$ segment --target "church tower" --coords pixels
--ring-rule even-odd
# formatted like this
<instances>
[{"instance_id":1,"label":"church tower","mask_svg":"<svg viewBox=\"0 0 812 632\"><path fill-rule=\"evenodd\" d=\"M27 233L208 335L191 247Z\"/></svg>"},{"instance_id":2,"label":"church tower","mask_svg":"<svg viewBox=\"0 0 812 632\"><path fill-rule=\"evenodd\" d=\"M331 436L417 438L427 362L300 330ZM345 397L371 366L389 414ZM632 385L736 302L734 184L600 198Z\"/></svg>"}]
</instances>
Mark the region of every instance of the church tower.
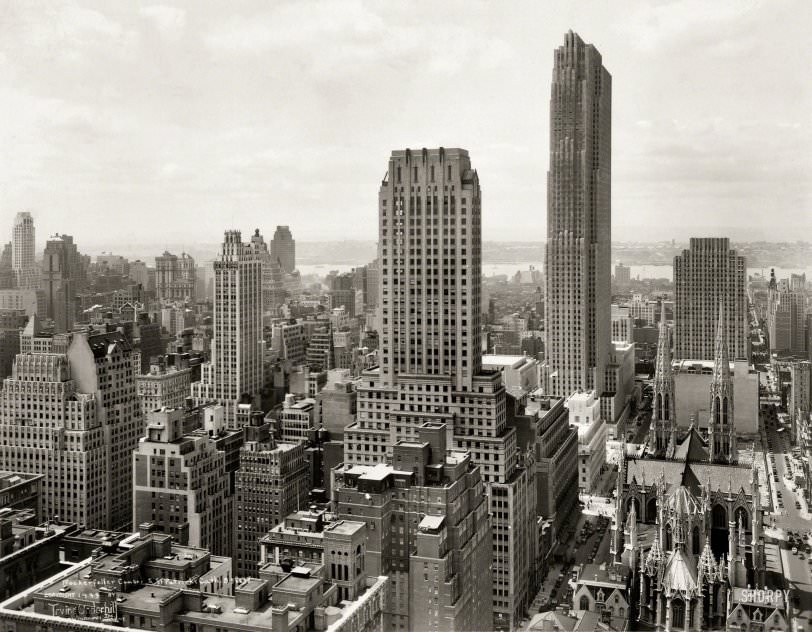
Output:
<instances>
[{"instance_id":1,"label":"church tower","mask_svg":"<svg viewBox=\"0 0 812 632\"><path fill-rule=\"evenodd\" d=\"M725 330L724 305L720 302L715 345L715 354L713 374L710 390L710 417L708 425L708 440L710 461L720 463L735 463L737 459L736 448L736 439L734 430L733 387Z\"/></svg>"},{"instance_id":2,"label":"church tower","mask_svg":"<svg viewBox=\"0 0 812 632\"><path fill-rule=\"evenodd\" d=\"M665 305L663 300L659 329L659 336L655 370L653 407L650 428L650 434L649 443L651 451L655 457L670 457L667 453L674 450L676 446L672 444L676 430L674 389L674 379L671 361L671 349L669 329L666 323Z\"/></svg>"}]
</instances>

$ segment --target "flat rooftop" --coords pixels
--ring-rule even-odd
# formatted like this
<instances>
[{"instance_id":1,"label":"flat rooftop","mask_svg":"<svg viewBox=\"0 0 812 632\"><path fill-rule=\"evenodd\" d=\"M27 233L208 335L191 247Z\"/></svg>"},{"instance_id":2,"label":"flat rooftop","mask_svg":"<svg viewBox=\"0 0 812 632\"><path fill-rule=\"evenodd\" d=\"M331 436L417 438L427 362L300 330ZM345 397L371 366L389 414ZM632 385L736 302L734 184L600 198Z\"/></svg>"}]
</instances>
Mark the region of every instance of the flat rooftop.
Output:
<instances>
[{"instance_id":1,"label":"flat rooftop","mask_svg":"<svg viewBox=\"0 0 812 632\"><path fill-rule=\"evenodd\" d=\"M516 368L529 360L525 355L482 355L482 366L490 366L511 367Z\"/></svg>"}]
</instances>

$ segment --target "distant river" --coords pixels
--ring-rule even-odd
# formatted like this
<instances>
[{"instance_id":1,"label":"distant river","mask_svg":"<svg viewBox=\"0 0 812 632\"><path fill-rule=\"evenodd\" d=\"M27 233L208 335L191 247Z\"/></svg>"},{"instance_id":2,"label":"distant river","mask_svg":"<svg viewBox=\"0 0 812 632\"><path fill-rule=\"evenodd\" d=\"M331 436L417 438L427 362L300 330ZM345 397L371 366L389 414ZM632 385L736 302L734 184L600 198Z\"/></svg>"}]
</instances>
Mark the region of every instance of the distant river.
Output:
<instances>
[{"instance_id":1,"label":"distant river","mask_svg":"<svg viewBox=\"0 0 812 632\"><path fill-rule=\"evenodd\" d=\"M531 267L543 271L543 262L528 262L526 263L484 263L482 269L485 276L507 275L509 279L520 270L530 270ZM663 278L673 280L673 267L669 265L630 265L630 271L632 279ZM314 274L323 277L333 270L340 272L346 272L350 271L359 264L319 264L297 266L303 276ZM778 279L789 278L790 274L797 274L806 273L808 280L812 280L812 267L804 269L775 268L775 272ZM768 277L770 272L770 268L747 268L748 275L763 274Z\"/></svg>"}]
</instances>

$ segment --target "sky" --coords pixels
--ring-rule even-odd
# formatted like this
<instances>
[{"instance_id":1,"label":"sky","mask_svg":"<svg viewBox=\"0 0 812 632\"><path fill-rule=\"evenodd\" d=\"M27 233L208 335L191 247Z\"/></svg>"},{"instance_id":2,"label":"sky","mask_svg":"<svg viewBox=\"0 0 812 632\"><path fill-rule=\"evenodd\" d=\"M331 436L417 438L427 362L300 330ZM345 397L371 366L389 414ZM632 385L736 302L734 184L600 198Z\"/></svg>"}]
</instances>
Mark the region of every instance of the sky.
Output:
<instances>
[{"instance_id":1,"label":"sky","mask_svg":"<svg viewBox=\"0 0 812 632\"><path fill-rule=\"evenodd\" d=\"M812 234L812 84L808 67L812 4L805 1L735 2L437 1L383 2L347 1L141 3L0 1L0 233L20 209L34 212L40 248L48 234L69 233L84 251L136 243L215 243L226 228L261 229L268 240L276 224L289 224L296 240L376 239L376 197L392 149L446 146L468 148L482 185L484 240L543 240L545 236L550 81L554 51L570 28L597 47L613 79L612 238L622 242L723 234L735 239L808 240Z\"/></svg>"}]
</instances>

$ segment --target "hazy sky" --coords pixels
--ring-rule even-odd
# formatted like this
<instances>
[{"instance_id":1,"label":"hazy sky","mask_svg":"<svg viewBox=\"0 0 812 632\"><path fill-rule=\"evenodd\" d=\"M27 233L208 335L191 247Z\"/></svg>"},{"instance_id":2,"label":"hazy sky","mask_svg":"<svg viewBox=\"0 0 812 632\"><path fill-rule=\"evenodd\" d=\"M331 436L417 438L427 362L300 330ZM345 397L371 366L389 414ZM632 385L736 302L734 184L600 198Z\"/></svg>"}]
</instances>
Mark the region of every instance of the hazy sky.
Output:
<instances>
[{"instance_id":1,"label":"hazy sky","mask_svg":"<svg viewBox=\"0 0 812 632\"><path fill-rule=\"evenodd\" d=\"M268 239L277 223L290 224L297 240L376 239L376 195L392 148L433 146L466 147L481 177L485 240L542 240L545 233L549 98L553 52L570 28L598 47L613 78L613 238L624 241L725 233L734 238L810 239L812 232L812 83L809 67L810 2L518 2L190 2L171 5L128 2L68 3L0 0L0 226L10 227L15 211L32 209L38 229L38 249L52 232L71 232L86 250L128 242L217 242L225 228L262 229Z\"/></svg>"}]
</instances>

